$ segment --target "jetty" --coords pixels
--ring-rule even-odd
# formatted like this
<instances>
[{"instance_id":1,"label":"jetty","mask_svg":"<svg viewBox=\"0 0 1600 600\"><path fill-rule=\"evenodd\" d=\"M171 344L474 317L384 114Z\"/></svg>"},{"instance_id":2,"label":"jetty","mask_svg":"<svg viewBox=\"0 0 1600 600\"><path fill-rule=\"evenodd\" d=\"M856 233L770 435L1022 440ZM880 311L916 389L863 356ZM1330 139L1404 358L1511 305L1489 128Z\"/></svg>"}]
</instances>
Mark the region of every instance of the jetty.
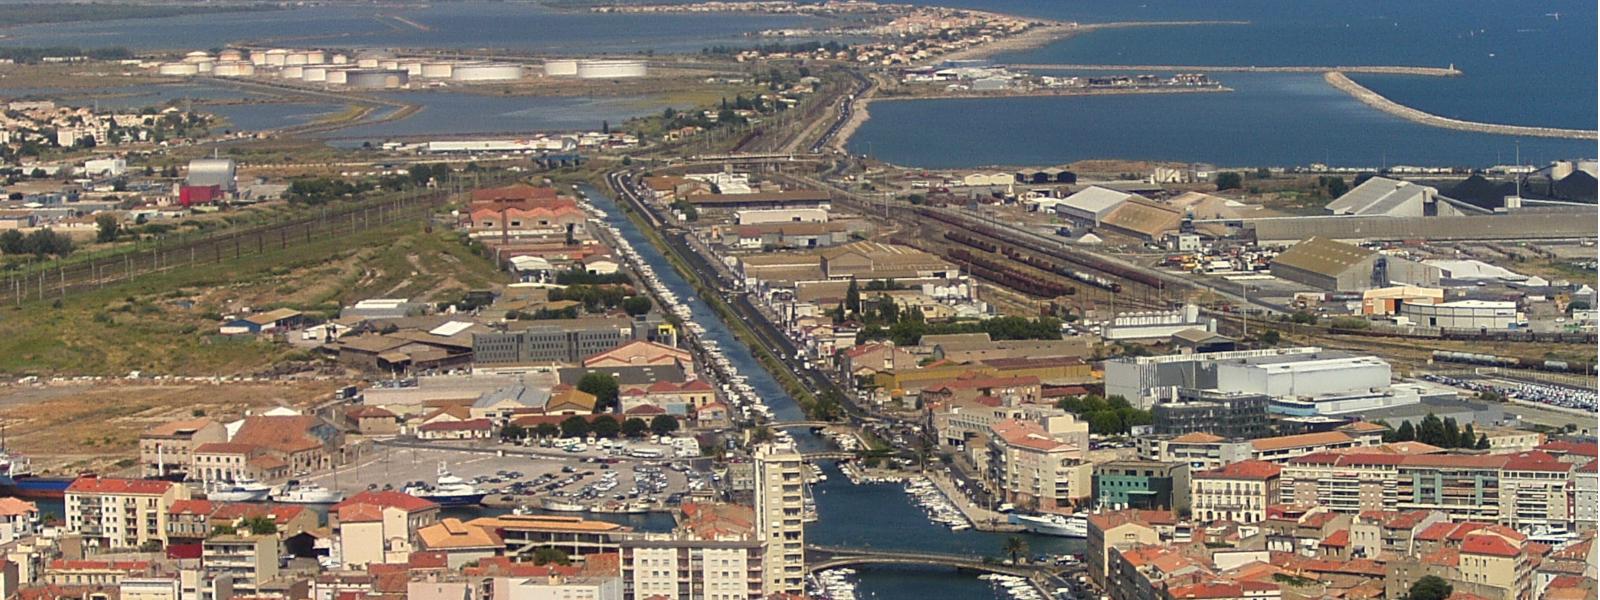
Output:
<instances>
[{"instance_id":1,"label":"jetty","mask_svg":"<svg viewBox=\"0 0 1600 600\"><path fill-rule=\"evenodd\" d=\"M1229 65L1225 66L1211 65L1126 65L1104 64L1008 64L1009 68L1031 70L1121 71L1204 72L1308 73L1338 72L1353 73L1453 77L1463 75L1462 71L1454 67L1396 66L1371 65L1367 66L1251 66Z\"/></svg>"},{"instance_id":2,"label":"jetty","mask_svg":"<svg viewBox=\"0 0 1600 600\"><path fill-rule=\"evenodd\" d=\"M1342 72L1332 71L1324 75L1325 80L1334 87L1349 94L1367 105L1393 115L1415 122L1436 127L1466 131L1518 136L1592 140L1597 139L1597 132L1593 130L1567 129L1560 128L1510 125L1476 122L1450 118L1432 114L1400 104L1354 81Z\"/></svg>"}]
</instances>

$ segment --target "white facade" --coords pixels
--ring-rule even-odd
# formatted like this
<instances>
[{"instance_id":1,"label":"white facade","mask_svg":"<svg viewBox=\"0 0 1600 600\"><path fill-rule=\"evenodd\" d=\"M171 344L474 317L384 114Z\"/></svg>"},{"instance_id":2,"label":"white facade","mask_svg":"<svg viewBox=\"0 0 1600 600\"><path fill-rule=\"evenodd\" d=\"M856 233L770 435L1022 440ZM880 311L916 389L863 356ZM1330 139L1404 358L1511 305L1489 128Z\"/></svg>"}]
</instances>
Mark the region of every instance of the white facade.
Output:
<instances>
[{"instance_id":1,"label":"white facade","mask_svg":"<svg viewBox=\"0 0 1600 600\"><path fill-rule=\"evenodd\" d=\"M780 593L803 594L805 570L804 553L804 477L802 456L790 445L769 444L760 447L755 454L755 505L757 534L766 542L766 552L764 560L765 592L769 594Z\"/></svg>"},{"instance_id":2,"label":"white facade","mask_svg":"<svg viewBox=\"0 0 1600 600\"><path fill-rule=\"evenodd\" d=\"M493 580L493 591L492 600L623 600L621 580L615 577L567 579L558 577L514 578L499 577Z\"/></svg>"},{"instance_id":3,"label":"white facade","mask_svg":"<svg viewBox=\"0 0 1600 600\"><path fill-rule=\"evenodd\" d=\"M1107 340L1119 341L1123 340L1166 339L1179 332L1191 329L1200 329L1210 332L1216 332L1216 323L1214 319L1200 317L1199 306L1187 304L1178 310L1128 313L1117 315L1104 330L1103 337Z\"/></svg>"},{"instance_id":4,"label":"white facade","mask_svg":"<svg viewBox=\"0 0 1600 600\"><path fill-rule=\"evenodd\" d=\"M1372 356L1345 356L1345 357L1278 360L1251 360L1222 362L1217 365L1217 389L1227 392L1262 394L1275 398L1288 397L1314 397L1337 395L1352 392L1390 387L1391 368L1387 362Z\"/></svg>"},{"instance_id":5,"label":"white facade","mask_svg":"<svg viewBox=\"0 0 1600 600\"><path fill-rule=\"evenodd\" d=\"M552 59L546 61L544 65L545 76L576 76L578 73L578 61L570 59Z\"/></svg>"},{"instance_id":6,"label":"white facade","mask_svg":"<svg viewBox=\"0 0 1600 600\"><path fill-rule=\"evenodd\" d=\"M1578 529L1583 530L1592 530L1596 529L1600 511L1600 479L1597 479L1597 473L1592 464L1581 466L1573 471L1574 497L1573 495L1574 520Z\"/></svg>"},{"instance_id":7,"label":"white facade","mask_svg":"<svg viewBox=\"0 0 1600 600\"><path fill-rule=\"evenodd\" d=\"M1503 301L1464 300L1430 305L1422 304L1405 304L1401 306L1400 315L1418 326L1452 329L1480 329L1499 330L1512 329L1526 322L1525 318L1519 313L1515 302Z\"/></svg>"},{"instance_id":8,"label":"white facade","mask_svg":"<svg viewBox=\"0 0 1600 600\"><path fill-rule=\"evenodd\" d=\"M120 158L107 158L86 161L84 167L85 173L91 175L99 175L118 176L123 175L126 171L127 165L125 160Z\"/></svg>"}]
</instances>

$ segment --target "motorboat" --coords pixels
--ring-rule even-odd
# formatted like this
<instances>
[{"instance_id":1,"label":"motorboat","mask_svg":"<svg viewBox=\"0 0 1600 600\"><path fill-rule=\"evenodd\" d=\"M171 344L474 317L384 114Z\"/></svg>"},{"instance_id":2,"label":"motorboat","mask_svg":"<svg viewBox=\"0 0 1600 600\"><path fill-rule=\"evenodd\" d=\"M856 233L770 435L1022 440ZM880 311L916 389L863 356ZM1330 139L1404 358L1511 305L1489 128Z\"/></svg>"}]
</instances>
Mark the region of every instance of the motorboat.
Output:
<instances>
[{"instance_id":1,"label":"motorboat","mask_svg":"<svg viewBox=\"0 0 1600 600\"><path fill-rule=\"evenodd\" d=\"M469 506L481 504L486 494L470 483L450 473L441 462L435 486L409 486L403 491L411 495L434 502L442 506Z\"/></svg>"},{"instance_id":2,"label":"motorboat","mask_svg":"<svg viewBox=\"0 0 1600 600\"><path fill-rule=\"evenodd\" d=\"M1008 519L1010 523L1022 526L1031 532L1050 536L1081 538L1087 537L1087 518L1081 513L1068 516L1056 514L1038 514L1032 515L1017 513L1011 513Z\"/></svg>"},{"instance_id":3,"label":"motorboat","mask_svg":"<svg viewBox=\"0 0 1600 600\"><path fill-rule=\"evenodd\" d=\"M207 500L223 502L254 502L266 500L272 494L272 487L250 478L242 478L234 481L212 481L205 487L205 496Z\"/></svg>"},{"instance_id":4,"label":"motorboat","mask_svg":"<svg viewBox=\"0 0 1600 600\"><path fill-rule=\"evenodd\" d=\"M340 502L344 498L344 494L336 490L332 490L318 485L302 483L292 480L275 493L270 495L270 499L275 502L294 504L331 504Z\"/></svg>"}]
</instances>

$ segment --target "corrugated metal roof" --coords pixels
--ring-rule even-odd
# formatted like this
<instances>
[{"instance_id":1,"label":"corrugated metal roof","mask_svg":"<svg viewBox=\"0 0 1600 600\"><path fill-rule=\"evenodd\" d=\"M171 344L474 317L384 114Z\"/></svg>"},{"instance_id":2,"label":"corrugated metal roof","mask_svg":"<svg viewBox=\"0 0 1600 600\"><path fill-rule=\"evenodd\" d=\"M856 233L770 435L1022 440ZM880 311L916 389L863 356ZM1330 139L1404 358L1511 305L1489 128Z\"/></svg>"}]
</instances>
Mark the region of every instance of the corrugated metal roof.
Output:
<instances>
[{"instance_id":1,"label":"corrugated metal roof","mask_svg":"<svg viewBox=\"0 0 1600 600\"><path fill-rule=\"evenodd\" d=\"M1282 265L1325 276L1334 277L1378 253L1375 251L1323 238L1314 237L1297 244L1277 256L1274 260L1274 265Z\"/></svg>"}]
</instances>

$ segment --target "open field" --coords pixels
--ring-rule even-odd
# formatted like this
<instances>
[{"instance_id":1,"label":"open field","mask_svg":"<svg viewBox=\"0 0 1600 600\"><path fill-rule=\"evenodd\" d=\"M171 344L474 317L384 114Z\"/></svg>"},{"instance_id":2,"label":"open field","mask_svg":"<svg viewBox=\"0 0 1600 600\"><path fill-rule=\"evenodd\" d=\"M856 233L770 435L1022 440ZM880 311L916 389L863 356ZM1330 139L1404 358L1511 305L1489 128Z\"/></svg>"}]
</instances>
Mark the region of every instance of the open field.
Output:
<instances>
[{"instance_id":1,"label":"open field","mask_svg":"<svg viewBox=\"0 0 1600 600\"><path fill-rule=\"evenodd\" d=\"M124 471L135 464L139 432L159 423L202 415L224 422L242 416L247 409L262 409L277 406L308 407L341 384L333 380L259 383L153 383L146 381L106 380L92 383L8 384L0 387L0 421L5 427L7 448L30 457L36 470L42 473L74 473L88 471L109 474Z\"/></svg>"},{"instance_id":2,"label":"open field","mask_svg":"<svg viewBox=\"0 0 1600 600\"><path fill-rule=\"evenodd\" d=\"M467 290L483 288L504 281L491 263L475 255L450 232L426 232L414 221L340 237L324 238L265 253L171 269L73 296L56 304L48 300L0 309L0 373L15 375L124 375L133 370L162 374L215 375L259 373L281 363L309 360L307 353L247 336L221 336L214 333L222 316L244 310L287 306L325 317L335 315L340 305L369 296L406 297L422 300L454 299Z\"/></svg>"}]
</instances>

